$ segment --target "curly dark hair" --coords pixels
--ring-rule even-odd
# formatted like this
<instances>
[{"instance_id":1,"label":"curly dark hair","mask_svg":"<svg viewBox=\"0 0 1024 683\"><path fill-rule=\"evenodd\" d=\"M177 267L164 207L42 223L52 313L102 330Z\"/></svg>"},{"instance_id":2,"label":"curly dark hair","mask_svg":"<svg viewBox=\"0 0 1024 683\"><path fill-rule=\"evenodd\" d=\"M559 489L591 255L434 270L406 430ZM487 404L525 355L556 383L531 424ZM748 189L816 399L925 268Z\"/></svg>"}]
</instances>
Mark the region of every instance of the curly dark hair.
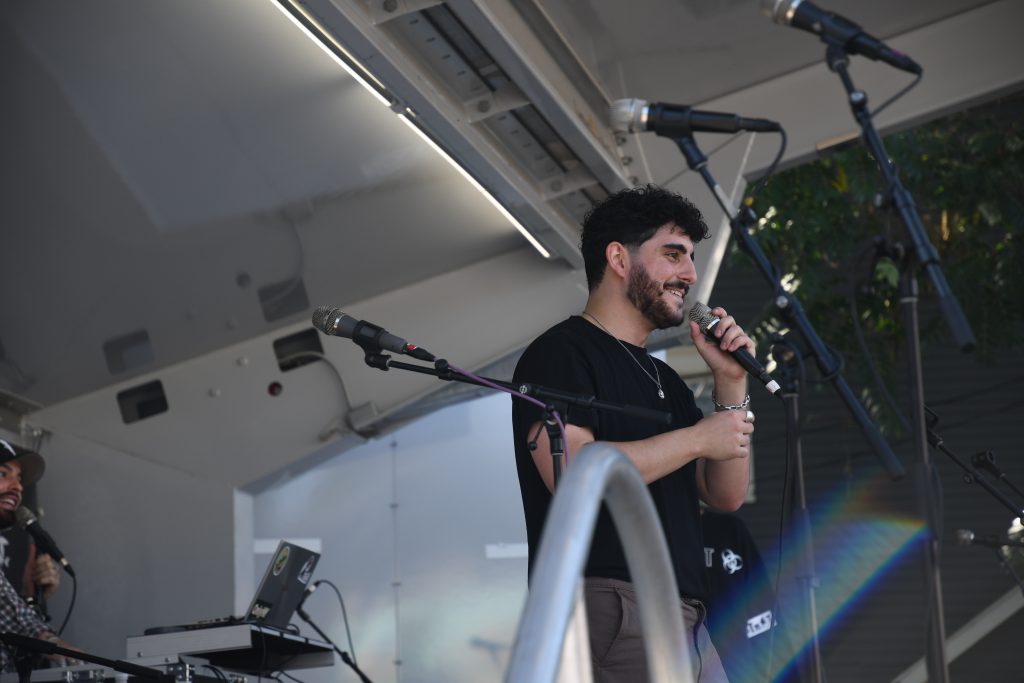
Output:
<instances>
[{"instance_id":1,"label":"curly dark hair","mask_svg":"<svg viewBox=\"0 0 1024 683\"><path fill-rule=\"evenodd\" d=\"M584 262L589 290L594 290L602 281L606 266L605 249L610 242L619 242L633 250L649 239L664 225L673 224L682 229L695 243L709 236L709 230L699 210L688 200L677 194L654 185L650 184L620 191L609 196L590 210L584 219L580 246Z\"/></svg>"}]
</instances>

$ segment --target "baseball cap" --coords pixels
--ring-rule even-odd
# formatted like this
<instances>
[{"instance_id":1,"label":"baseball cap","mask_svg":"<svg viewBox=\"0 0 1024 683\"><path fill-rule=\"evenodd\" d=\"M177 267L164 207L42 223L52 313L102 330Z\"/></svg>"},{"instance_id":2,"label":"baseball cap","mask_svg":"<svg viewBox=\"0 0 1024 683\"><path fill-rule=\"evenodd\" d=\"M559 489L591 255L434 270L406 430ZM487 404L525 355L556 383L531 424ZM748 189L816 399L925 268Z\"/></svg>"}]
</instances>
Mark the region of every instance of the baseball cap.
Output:
<instances>
[{"instance_id":1,"label":"baseball cap","mask_svg":"<svg viewBox=\"0 0 1024 683\"><path fill-rule=\"evenodd\" d=\"M0 439L0 463L8 462L17 459L21 467L22 475L22 484L27 486L36 482L42 477L45 471L45 462L41 455L35 452L16 445L4 439Z\"/></svg>"}]
</instances>

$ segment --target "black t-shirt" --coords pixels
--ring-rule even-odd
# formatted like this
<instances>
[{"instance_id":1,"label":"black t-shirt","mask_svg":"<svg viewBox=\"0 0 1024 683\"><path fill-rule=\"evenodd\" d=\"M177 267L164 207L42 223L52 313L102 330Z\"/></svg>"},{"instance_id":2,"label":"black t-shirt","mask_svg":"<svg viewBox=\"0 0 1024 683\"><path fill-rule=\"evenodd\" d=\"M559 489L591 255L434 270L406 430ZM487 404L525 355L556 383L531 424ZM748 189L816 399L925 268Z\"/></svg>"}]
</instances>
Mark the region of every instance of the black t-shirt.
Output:
<instances>
[{"instance_id":1,"label":"black t-shirt","mask_svg":"<svg viewBox=\"0 0 1024 683\"><path fill-rule=\"evenodd\" d=\"M567 423L591 429L598 441L626 442L644 439L671 430L690 426L703 417L688 387L668 365L647 355L645 349L625 343L625 350L616 339L580 317L574 316L543 333L527 348L516 367L513 379L609 401L671 412L673 417L671 425L571 406L564 417ZM663 527L680 595L701 599L707 593L694 461L647 486ZM513 429L517 467L526 522L531 571L552 496L544 484L527 446L530 426L541 419L541 409L524 401L513 401ZM606 506L601 507L584 576L631 580L619 538ZM654 381L638 367L638 363L654 376L654 362L666 397L659 399Z\"/></svg>"},{"instance_id":2,"label":"black t-shirt","mask_svg":"<svg viewBox=\"0 0 1024 683\"><path fill-rule=\"evenodd\" d=\"M705 563L709 573L708 614L707 628L725 666L730 683L754 683L769 680L777 680L769 669L773 662L776 670L786 646L772 630L776 624L773 615L774 594L766 567L752 536L740 518L734 515L705 510L702 519L705 548Z\"/></svg>"}]
</instances>

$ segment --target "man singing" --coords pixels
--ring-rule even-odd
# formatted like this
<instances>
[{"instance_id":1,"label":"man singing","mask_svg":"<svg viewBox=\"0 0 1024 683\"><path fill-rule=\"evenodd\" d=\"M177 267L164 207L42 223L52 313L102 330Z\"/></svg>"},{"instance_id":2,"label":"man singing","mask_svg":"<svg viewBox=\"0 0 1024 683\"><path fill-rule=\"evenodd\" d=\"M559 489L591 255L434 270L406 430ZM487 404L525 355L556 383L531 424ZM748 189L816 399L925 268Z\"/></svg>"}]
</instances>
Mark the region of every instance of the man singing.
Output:
<instances>
[{"instance_id":1,"label":"man singing","mask_svg":"<svg viewBox=\"0 0 1024 683\"><path fill-rule=\"evenodd\" d=\"M670 425L570 406L566 416L566 451L569 462L584 444L598 440L613 443L633 462L647 484L664 531L680 595L676 597L690 636L679 647L688 647L696 681L719 683L727 678L703 625L706 588L699 501L725 511L737 510L746 495L753 414L747 411L746 372L728 353L744 346L753 355L755 346L732 317L719 307L712 311L722 319L715 329L715 342L706 340L693 322L689 322L694 345L713 373L715 412L705 418L695 404L692 392L668 365L651 357L644 347L651 331L680 325L684 321L685 297L698 278L693 261L694 244L709 234L700 212L686 198L651 185L618 192L594 208L584 221L581 244L590 294L581 316L573 316L546 331L527 348L517 366L513 380L672 413ZM607 508L598 519L586 568L584 587L595 681L638 683L649 679L640 631L637 602L620 542ZM531 568L553 492L553 466L548 441L542 434L533 450L528 447L541 425L541 410L518 400L513 405L513 425L517 465L526 522Z\"/></svg>"}]
</instances>

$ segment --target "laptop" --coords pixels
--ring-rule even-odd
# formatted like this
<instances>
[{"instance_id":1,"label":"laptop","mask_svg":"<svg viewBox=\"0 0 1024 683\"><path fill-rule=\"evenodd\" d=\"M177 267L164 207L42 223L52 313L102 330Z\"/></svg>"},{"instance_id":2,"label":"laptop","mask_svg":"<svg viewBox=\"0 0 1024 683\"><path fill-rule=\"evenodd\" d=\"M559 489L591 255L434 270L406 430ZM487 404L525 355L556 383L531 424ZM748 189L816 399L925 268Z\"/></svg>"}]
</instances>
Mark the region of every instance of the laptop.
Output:
<instances>
[{"instance_id":1,"label":"laptop","mask_svg":"<svg viewBox=\"0 0 1024 683\"><path fill-rule=\"evenodd\" d=\"M233 616L204 620L191 624L146 628L143 634L151 635L242 624L252 624L286 630L310 582L321 554L283 540L276 549L247 611L243 617Z\"/></svg>"},{"instance_id":2,"label":"laptop","mask_svg":"<svg viewBox=\"0 0 1024 683\"><path fill-rule=\"evenodd\" d=\"M303 594L309 585L313 572L320 557L318 553L282 540L279 544L264 574L263 578L250 606L242 621L282 629L286 629L302 598Z\"/></svg>"}]
</instances>

